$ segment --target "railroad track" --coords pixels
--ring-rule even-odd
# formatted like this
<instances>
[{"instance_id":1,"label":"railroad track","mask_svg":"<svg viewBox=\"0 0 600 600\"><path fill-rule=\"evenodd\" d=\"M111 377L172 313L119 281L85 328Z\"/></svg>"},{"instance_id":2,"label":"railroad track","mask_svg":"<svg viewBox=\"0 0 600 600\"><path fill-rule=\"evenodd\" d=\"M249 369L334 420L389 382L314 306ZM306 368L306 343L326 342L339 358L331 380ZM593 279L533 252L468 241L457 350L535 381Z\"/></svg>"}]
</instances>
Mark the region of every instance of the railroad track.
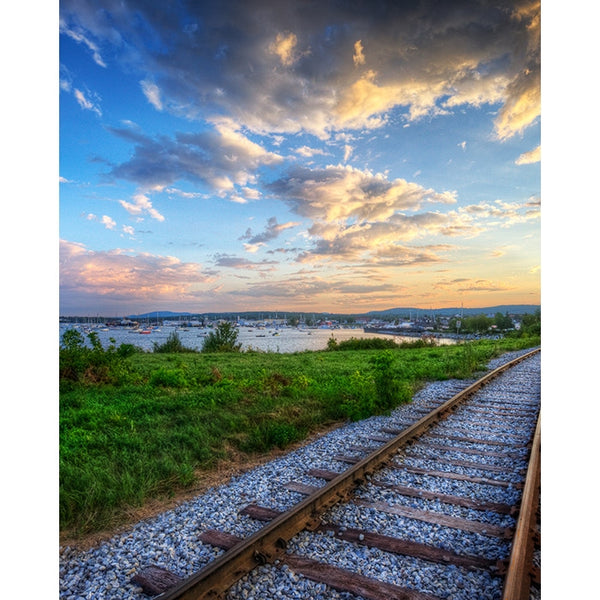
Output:
<instances>
[{"instance_id":1,"label":"railroad track","mask_svg":"<svg viewBox=\"0 0 600 600\"><path fill-rule=\"evenodd\" d=\"M540 581L532 560L539 494L540 410L539 351L534 351L500 367L436 407L426 407L412 421L388 420L381 430L340 449L340 454L324 456L301 476L280 486L300 500L284 512L254 500L242 507L238 516L252 524L253 533L244 537L232 530L207 528L198 532L198 544L214 548L219 555L187 579L153 564L139 570L133 579L147 594L163 600L217 598L241 599L300 598L304 597L427 600L465 598L515 600L529 597L530 587Z\"/></svg>"}]
</instances>

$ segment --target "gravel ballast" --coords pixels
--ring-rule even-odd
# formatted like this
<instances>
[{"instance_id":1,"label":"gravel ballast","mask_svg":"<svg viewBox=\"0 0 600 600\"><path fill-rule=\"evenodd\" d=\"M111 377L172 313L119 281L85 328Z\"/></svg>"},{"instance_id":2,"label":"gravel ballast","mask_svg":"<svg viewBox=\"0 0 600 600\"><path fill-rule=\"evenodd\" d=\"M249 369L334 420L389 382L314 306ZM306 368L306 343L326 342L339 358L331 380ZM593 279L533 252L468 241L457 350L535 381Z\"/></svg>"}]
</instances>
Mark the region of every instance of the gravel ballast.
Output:
<instances>
[{"instance_id":1,"label":"gravel ballast","mask_svg":"<svg viewBox=\"0 0 600 600\"><path fill-rule=\"evenodd\" d=\"M423 417L425 406L440 404L471 384L472 380L451 380L428 384L416 394L412 403L396 408L389 417L375 417L343 426L280 458L233 478L228 482L155 517L141 522L92 549L83 552L66 546L60 553L60 598L66 600L148 600L142 589L130 580L138 571L151 565L160 566L184 578L191 576L224 551L197 541L202 530L215 529L246 538L265 524L238 513L251 502L284 512L304 498L301 494L285 489L284 485L292 481L321 486L324 481L305 475L313 467L342 472L348 465L330 458L335 455L357 455L356 445L375 446L368 436L381 435L381 428L409 424ZM486 571L444 566L409 557L395 555L364 546L357 546L323 533L302 532L290 542L289 551L315 558L335 555L338 566L396 584L400 577L408 587L449 600L501 598L502 580ZM511 543L501 538L458 530L383 512L350 503L330 510L324 518L329 522L434 545L463 554L476 554L492 559L506 559ZM280 598L349 599L355 597L347 593L341 593L297 575L290 568L265 565L239 581L229 592L229 599L253 599ZM377 479L386 483L418 486L432 491L513 505L519 499L518 478L505 474L493 476L506 481L506 488L415 474L387 467L377 474ZM368 482L357 491L357 497L422 509L431 509L444 514L504 527L514 527L514 519L507 515L452 506L438 501L402 496ZM449 470L479 477L492 476L488 471L470 467L452 467L436 462L435 454L417 443L401 452L396 460L399 465L419 467L439 471ZM539 354L515 367L514 376L531 397L531 402L539 402ZM473 438L513 440L503 428L487 430L483 424L469 425L458 410L455 416L461 427L473 427ZM482 458L460 452L461 443L438 440L434 443L456 446L451 459L503 466L507 460L497 457ZM507 398L501 383L493 382L485 387L486 398ZM488 368L493 369L528 351L507 353L489 362ZM520 448L511 448L513 465L526 467L526 454ZM532 427L532 418L520 416L515 422L526 434ZM452 433L459 425L438 425L440 432ZM499 446L484 445L480 449L499 450Z\"/></svg>"}]
</instances>

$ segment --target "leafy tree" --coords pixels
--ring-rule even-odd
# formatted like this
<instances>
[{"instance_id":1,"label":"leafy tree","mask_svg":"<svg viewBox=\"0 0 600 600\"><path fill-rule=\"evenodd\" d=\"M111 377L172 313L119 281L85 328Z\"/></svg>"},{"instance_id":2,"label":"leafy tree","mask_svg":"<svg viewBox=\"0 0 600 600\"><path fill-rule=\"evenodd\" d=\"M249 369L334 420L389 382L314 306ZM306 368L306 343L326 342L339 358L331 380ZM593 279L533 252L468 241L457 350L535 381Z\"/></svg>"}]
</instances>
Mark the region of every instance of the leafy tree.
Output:
<instances>
[{"instance_id":1,"label":"leafy tree","mask_svg":"<svg viewBox=\"0 0 600 600\"><path fill-rule=\"evenodd\" d=\"M497 312L494 319L494 323L499 330L507 330L513 328L513 323L511 318L507 314L503 315L499 312Z\"/></svg>"},{"instance_id":2,"label":"leafy tree","mask_svg":"<svg viewBox=\"0 0 600 600\"><path fill-rule=\"evenodd\" d=\"M534 314L527 314L523 315L521 327L521 333L528 335L541 335L541 312L538 308Z\"/></svg>"},{"instance_id":3,"label":"leafy tree","mask_svg":"<svg viewBox=\"0 0 600 600\"><path fill-rule=\"evenodd\" d=\"M241 352L241 343L237 343L238 331L234 328L232 324L228 322L225 322L218 325L215 330L211 331L205 339L202 348L202 352Z\"/></svg>"},{"instance_id":4,"label":"leafy tree","mask_svg":"<svg viewBox=\"0 0 600 600\"><path fill-rule=\"evenodd\" d=\"M477 315L468 317L464 317L461 321L460 330L461 333L486 333L494 322L483 314ZM458 319L454 318L450 320L449 327L453 331L457 330L456 324Z\"/></svg>"}]
</instances>

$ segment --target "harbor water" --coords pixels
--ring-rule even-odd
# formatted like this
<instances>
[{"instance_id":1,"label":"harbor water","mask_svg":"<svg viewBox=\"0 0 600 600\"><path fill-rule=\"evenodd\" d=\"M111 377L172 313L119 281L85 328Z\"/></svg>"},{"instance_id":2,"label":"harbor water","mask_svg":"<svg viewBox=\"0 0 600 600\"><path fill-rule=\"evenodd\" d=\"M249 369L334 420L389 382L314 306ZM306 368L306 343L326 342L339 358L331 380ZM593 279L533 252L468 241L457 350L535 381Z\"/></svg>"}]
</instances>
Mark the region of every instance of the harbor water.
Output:
<instances>
[{"instance_id":1,"label":"harbor water","mask_svg":"<svg viewBox=\"0 0 600 600\"><path fill-rule=\"evenodd\" d=\"M338 343L351 338L378 338L393 339L397 342L418 340L418 337L402 336L387 334L364 332L362 328L340 328L332 329L283 327L283 328L266 328L238 327L238 341L242 346L242 350L254 350L266 352L287 353L307 351L325 350L329 339L333 337ZM123 343L136 345L146 351L152 351L155 344L163 344L175 330L183 345L192 349L201 350L205 337L213 330L199 327L179 328L166 326L151 330L150 334L127 328L93 328L104 348L109 347L111 337L117 346ZM68 329L74 325L60 324L60 337ZM435 341L440 344L455 343L455 340L441 338ZM85 336L87 330L79 325L79 331Z\"/></svg>"}]
</instances>

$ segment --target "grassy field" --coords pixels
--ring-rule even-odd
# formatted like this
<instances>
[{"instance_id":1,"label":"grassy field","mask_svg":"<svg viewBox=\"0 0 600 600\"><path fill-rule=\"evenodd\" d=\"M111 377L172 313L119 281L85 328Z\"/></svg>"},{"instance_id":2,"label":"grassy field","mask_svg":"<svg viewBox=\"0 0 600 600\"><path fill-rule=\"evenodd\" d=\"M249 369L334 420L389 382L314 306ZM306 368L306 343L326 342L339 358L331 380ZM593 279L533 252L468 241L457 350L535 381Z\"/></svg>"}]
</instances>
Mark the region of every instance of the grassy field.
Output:
<instances>
[{"instance_id":1,"label":"grassy field","mask_svg":"<svg viewBox=\"0 0 600 600\"><path fill-rule=\"evenodd\" d=\"M131 507L139 507L149 500L171 496L193 486L196 479L233 454L250 458L301 440L326 425L385 412L405 401L426 381L468 377L484 367L489 359L503 352L539 345L539 337L475 342L453 346L398 347L393 349L308 352L293 354L253 353L135 353L97 348L82 359L75 352L61 357L60 426L60 529L76 536L119 525Z\"/></svg>"}]
</instances>

